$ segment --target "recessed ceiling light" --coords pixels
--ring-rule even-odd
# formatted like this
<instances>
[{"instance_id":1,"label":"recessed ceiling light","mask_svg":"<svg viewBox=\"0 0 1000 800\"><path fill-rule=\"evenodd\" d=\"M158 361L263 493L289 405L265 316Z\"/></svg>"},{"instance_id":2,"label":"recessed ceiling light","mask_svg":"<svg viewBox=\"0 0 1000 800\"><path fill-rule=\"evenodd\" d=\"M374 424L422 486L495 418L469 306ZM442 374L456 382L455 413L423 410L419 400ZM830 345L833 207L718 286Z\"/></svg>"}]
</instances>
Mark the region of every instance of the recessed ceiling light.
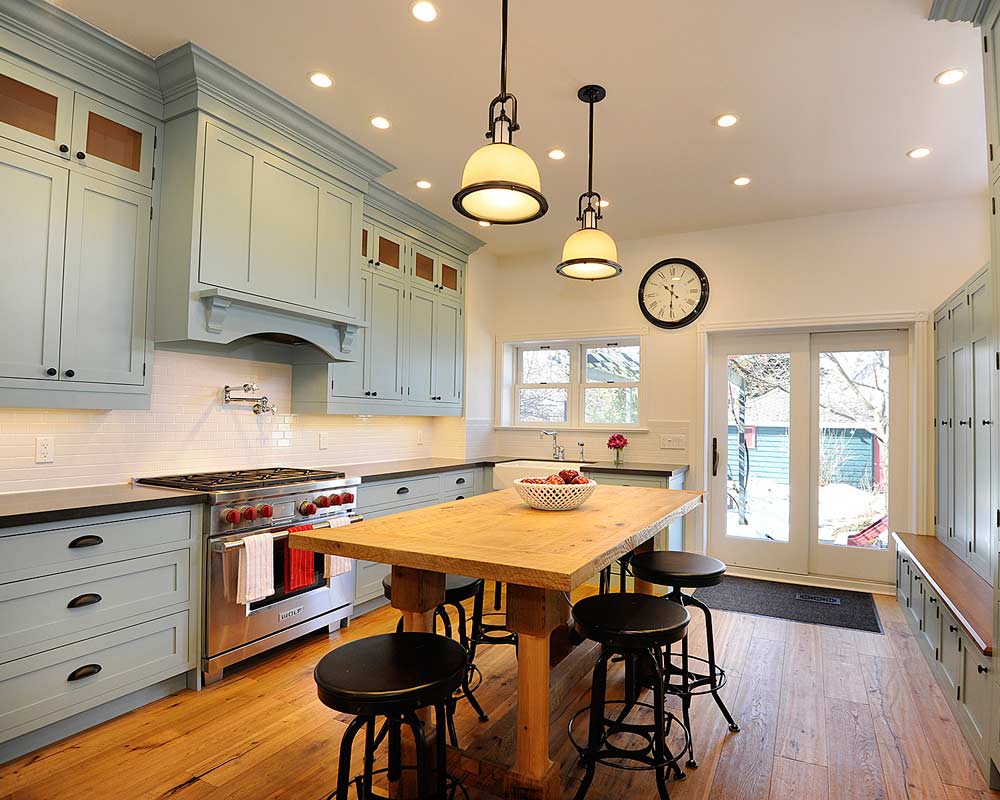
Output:
<instances>
[{"instance_id":1,"label":"recessed ceiling light","mask_svg":"<svg viewBox=\"0 0 1000 800\"><path fill-rule=\"evenodd\" d=\"M309 75L309 79L312 84L320 88L329 88L333 85L334 81L328 74L321 72L314 72Z\"/></svg>"},{"instance_id":2,"label":"recessed ceiling light","mask_svg":"<svg viewBox=\"0 0 1000 800\"><path fill-rule=\"evenodd\" d=\"M417 188L425 190L431 188L432 184L426 180L418 180L416 183Z\"/></svg>"},{"instance_id":3,"label":"recessed ceiling light","mask_svg":"<svg viewBox=\"0 0 1000 800\"><path fill-rule=\"evenodd\" d=\"M740 176L733 179L732 182L735 186L741 187L746 186L751 183L751 178L746 176Z\"/></svg>"},{"instance_id":4,"label":"recessed ceiling light","mask_svg":"<svg viewBox=\"0 0 1000 800\"><path fill-rule=\"evenodd\" d=\"M907 156L912 159L921 159L925 158L931 154L932 148L925 146L920 146L907 152Z\"/></svg>"},{"instance_id":5,"label":"recessed ceiling light","mask_svg":"<svg viewBox=\"0 0 1000 800\"><path fill-rule=\"evenodd\" d=\"M411 6L411 14L418 20L425 23L434 21L438 13L436 8L432 3L425 0L420 0Z\"/></svg>"},{"instance_id":6,"label":"recessed ceiling light","mask_svg":"<svg viewBox=\"0 0 1000 800\"><path fill-rule=\"evenodd\" d=\"M554 149L549 151L548 156L551 159L556 160L560 160L564 159L566 155L564 151L560 149Z\"/></svg>"},{"instance_id":7,"label":"recessed ceiling light","mask_svg":"<svg viewBox=\"0 0 1000 800\"><path fill-rule=\"evenodd\" d=\"M601 199L599 202L599 207L604 208L611 206L610 205L610 201Z\"/></svg>"},{"instance_id":8,"label":"recessed ceiling light","mask_svg":"<svg viewBox=\"0 0 1000 800\"><path fill-rule=\"evenodd\" d=\"M934 79L935 83L942 86L949 86L959 83L967 74L967 70L963 68L950 68L938 74Z\"/></svg>"},{"instance_id":9,"label":"recessed ceiling light","mask_svg":"<svg viewBox=\"0 0 1000 800\"><path fill-rule=\"evenodd\" d=\"M739 115L728 113L720 116L715 119L715 123L718 127L727 128L736 125L739 121Z\"/></svg>"},{"instance_id":10,"label":"recessed ceiling light","mask_svg":"<svg viewBox=\"0 0 1000 800\"><path fill-rule=\"evenodd\" d=\"M391 122L383 116L373 116L370 120L371 125L376 128L382 130L388 129L391 125Z\"/></svg>"},{"instance_id":11,"label":"recessed ceiling light","mask_svg":"<svg viewBox=\"0 0 1000 800\"><path fill-rule=\"evenodd\" d=\"M490 221L481 220L477 223L482 227L490 227L491 225Z\"/></svg>"}]
</instances>

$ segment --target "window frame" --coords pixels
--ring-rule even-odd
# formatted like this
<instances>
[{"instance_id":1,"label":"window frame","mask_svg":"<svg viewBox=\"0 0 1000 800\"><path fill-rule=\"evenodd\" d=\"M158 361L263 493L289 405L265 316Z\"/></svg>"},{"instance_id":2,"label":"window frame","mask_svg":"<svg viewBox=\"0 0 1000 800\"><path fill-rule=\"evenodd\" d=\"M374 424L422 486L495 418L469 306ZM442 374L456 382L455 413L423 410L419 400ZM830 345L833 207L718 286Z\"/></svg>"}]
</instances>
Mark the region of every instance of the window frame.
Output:
<instances>
[{"instance_id":1,"label":"window frame","mask_svg":"<svg viewBox=\"0 0 1000 800\"><path fill-rule=\"evenodd\" d=\"M511 412L510 427L526 429L542 429L555 426L583 430L644 430L644 374L645 339L644 335L630 334L621 336L610 335L597 337L592 336L569 339L541 339L507 343L512 349L513 358L509 400ZM585 350L610 346L639 346L640 377L639 381L586 382ZM585 394L587 390L597 388L635 388L637 392L637 418L635 423L588 422L584 419L585 410ZM568 350L570 357L569 383L527 383L523 381L522 366L522 353L543 350ZM565 389L567 393L567 419L559 421L525 421L520 418L520 392L524 389Z\"/></svg>"}]
</instances>

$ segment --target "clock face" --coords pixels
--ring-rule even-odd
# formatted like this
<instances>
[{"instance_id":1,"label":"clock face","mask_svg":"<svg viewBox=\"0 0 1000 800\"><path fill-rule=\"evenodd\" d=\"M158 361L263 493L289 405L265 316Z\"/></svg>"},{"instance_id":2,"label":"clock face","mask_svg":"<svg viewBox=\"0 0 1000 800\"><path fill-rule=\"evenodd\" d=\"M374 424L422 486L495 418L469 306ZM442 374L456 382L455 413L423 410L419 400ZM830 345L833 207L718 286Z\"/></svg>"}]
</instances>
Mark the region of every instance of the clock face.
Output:
<instances>
[{"instance_id":1,"label":"clock face","mask_svg":"<svg viewBox=\"0 0 1000 800\"><path fill-rule=\"evenodd\" d=\"M638 297L641 310L649 321L662 328L678 328L689 324L701 314L707 304L709 293L709 283L703 270L691 260L674 258L659 262L650 268L640 283Z\"/></svg>"}]
</instances>

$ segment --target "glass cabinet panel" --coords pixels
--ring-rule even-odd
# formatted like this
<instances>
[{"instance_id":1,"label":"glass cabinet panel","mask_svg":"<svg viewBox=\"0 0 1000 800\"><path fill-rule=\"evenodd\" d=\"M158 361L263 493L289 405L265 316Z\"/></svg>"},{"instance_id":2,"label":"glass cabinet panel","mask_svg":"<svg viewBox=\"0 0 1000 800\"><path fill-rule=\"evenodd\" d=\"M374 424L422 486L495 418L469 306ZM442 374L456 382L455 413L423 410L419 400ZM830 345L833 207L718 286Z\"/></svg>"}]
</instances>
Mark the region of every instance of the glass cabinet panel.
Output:
<instances>
[{"instance_id":1,"label":"glass cabinet panel","mask_svg":"<svg viewBox=\"0 0 1000 800\"><path fill-rule=\"evenodd\" d=\"M378 254L377 258L379 266L387 267L401 271L402 265L402 248L401 243L382 234L378 235Z\"/></svg>"},{"instance_id":2,"label":"glass cabinet panel","mask_svg":"<svg viewBox=\"0 0 1000 800\"><path fill-rule=\"evenodd\" d=\"M88 115L86 142L86 151L89 156L96 157L136 172L140 172L142 147L142 133L91 111Z\"/></svg>"},{"instance_id":3,"label":"glass cabinet panel","mask_svg":"<svg viewBox=\"0 0 1000 800\"><path fill-rule=\"evenodd\" d=\"M419 251L414 251L414 277L430 284L435 284L435 262L433 257Z\"/></svg>"},{"instance_id":4,"label":"glass cabinet panel","mask_svg":"<svg viewBox=\"0 0 1000 800\"><path fill-rule=\"evenodd\" d=\"M441 285L446 289L456 292L460 292L460 271L456 268L451 266L446 263L442 262L441 275Z\"/></svg>"},{"instance_id":5,"label":"glass cabinet panel","mask_svg":"<svg viewBox=\"0 0 1000 800\"><path fill-rule=\"evenodd\" d=\"M0 74L0 120L6 124L51 140L55 140L59 98L53 95L5 75Z\"/></svg>"}]
</instances>

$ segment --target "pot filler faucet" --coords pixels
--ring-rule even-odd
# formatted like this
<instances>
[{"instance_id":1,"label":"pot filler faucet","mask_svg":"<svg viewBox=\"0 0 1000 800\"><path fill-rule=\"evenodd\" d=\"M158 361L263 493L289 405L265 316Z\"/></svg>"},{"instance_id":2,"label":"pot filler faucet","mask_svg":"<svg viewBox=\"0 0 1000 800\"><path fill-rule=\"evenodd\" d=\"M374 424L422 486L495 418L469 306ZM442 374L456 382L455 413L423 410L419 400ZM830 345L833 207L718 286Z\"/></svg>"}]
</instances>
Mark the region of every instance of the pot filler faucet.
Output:
<instances>
[{"instance_id":1,"label":"pot filler faucet","mask_svg":"<svg viewBox=\"0 0 1000 800\"><path fill-rule=\"evenodd\" d=\"M558 432L542 430L540 433L540 438L544 438L546 436L552 436L552 457L554 460L565 461L565 448L558 445Z\"/></svg>"}]
</instances>

